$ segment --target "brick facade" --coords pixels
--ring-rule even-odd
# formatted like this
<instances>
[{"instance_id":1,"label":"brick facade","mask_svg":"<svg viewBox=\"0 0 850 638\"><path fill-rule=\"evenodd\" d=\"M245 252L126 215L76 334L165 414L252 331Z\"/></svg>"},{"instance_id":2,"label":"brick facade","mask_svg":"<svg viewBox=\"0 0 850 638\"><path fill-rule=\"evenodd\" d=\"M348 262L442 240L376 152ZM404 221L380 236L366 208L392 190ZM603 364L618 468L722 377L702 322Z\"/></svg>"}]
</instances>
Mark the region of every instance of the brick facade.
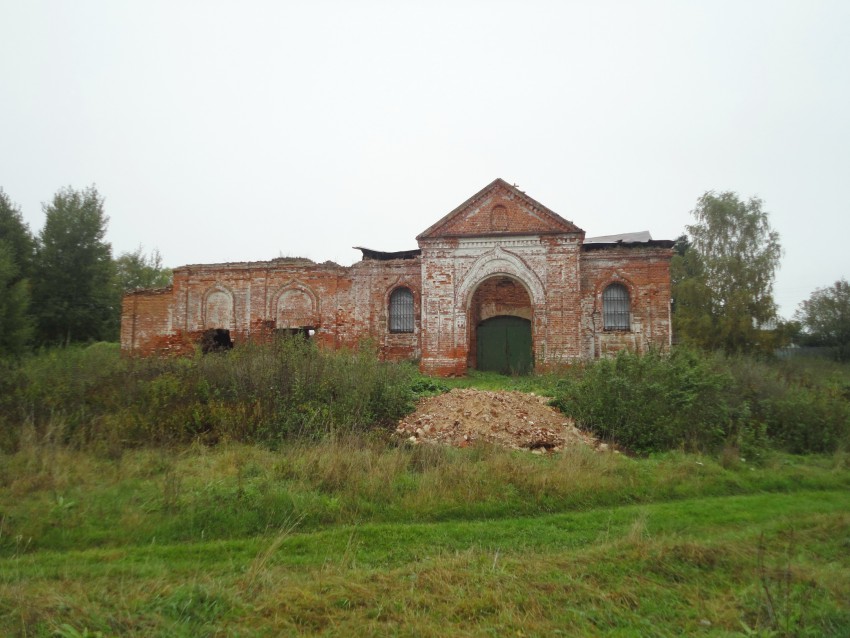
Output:
<instances>
[{"instance_id":1,"label":"brick facade","mask_svg":"<svg viewBox=\"0 0 850 638\"><path fill-rule=\"evenodd\" d=\"M664 347L670 344L670 277L671 241L639 240L585 241L585 232L499 178L418 236L419 249L394 254L363 249L364 259L349 267L288 258L269 261L185 266L175 269L171 288L135 291L125 296L122 309L121 348L128 354L182 353L191 351L209 330L227 330L235 343L270 340L279 331L307 330L324 348L352 348L368 338L386 360L418 359L423 372L438 375L462 375L476 363L476 328L482 320L503 315L520 317L531 321L533 358L538 369L604 355L625 348L641 351L652 345ZM629 294L630 329L605 330L601 294L612 282L624 285ZM413 292L412 331L395 332L390 324L390 295L401 286Z\"/></svg>"}]
</instances>

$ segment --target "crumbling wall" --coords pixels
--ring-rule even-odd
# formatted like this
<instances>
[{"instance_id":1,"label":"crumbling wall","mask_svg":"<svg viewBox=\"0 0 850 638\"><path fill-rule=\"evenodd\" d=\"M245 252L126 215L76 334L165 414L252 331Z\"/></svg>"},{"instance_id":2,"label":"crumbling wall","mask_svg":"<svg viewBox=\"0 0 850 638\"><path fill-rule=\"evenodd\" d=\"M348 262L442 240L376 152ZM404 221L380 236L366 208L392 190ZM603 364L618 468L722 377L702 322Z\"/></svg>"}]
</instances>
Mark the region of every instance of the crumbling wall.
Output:
<instances>
[{"instance_id":1,"label":"crumbling wall","mask_svg":"<svg viewBox=\"0 0 850 638\"><path fill-rule=\"evenodd\" d=\"M126 293L123 298L122 303L120 342L122 351L129 354L139 354L146 355L155 352L179 352L183 350L182 344L173 339L172 322L173 308L172 303L173 287L156 289L138 290Z\"/></svg>"},{"instance_id":2,"label":"crumbling wall","mask_svg":"<svg viewBox=\"0 0 850 638\"><path fill-rule=\"evenodd\" d=\"M358 339L369 338L378 348L378 352L383 359L396 361L417 359L421 356L420 337L422 328L421 317L421 263L419 259L363 260L350 267L353 286L353 302L347 310L348 319ZM414 331L410 333L391 333L389 329L389 300L393 290L404 286L412 291L414 302Z\"/></svg>"},{"instance_id":3,"label":"crumbling wall","mask_svg":"<svg viewBox=\"0 0 850 638\"><path fill-rule=\"evenodd\" d=\"M226 329L234 343L267 342L281 331L309 331L320 345L332 348L355 348L368 339L385 359L413 359L419 356L419 295L421 288L421 271L418 260L362 261L348 268L330 263L320 264L304 259L282 259L270 261L183 266L175 270L173 287L159 291L141 291L125 296L122 320L122 349L129 353L145 355L157 352L186 353L203 341L205 331ZM393 335L387 330L388 300L392 290L401 285L411 288L416 302L416 326L414 333Z\"/></svg>"},{"instance_id":4,"label":"crumbling wall","mask_svg":"<svg viewBox=\"0 0 850 638\"><path fill-rule=\"evenodd\" d=\"M587 249L581 254L582 328L582 344L585 358L596 358L614 353L625 348L642 353L651 347L669 348L671 332L670 308L671 290L669 267L672 252L670 248L650 246L612 246ZM630 330L604 330L602 306L602 292L611 283L621 283L629 292L631 305Z\"/></svg>"},{"instance_id":5,"label":"crumbling wall","mask_svg":"<svg viewBox=\"0 0 850 638\"><path fill-rule=\"evenodd\" d=\"M643 351L652 346L670 345L670 289L669 266L672 242L653 242L647 238L623 243L584 244L584 231L499 178L416 237L421 250L392 253L363 249L364 259L350 267L295 258L268 261L184 266L175 270L172 288L128 294L124 299L121 340L124 351L140 354L192 351L207 330L237 343L270 341L279 331L307 333L325 348L354 348L368 340L386 360L420 359L420 370L437 376L462 375L475 360L475 338L478 322L499 314L514 314L531 320L533 358L537 370L604 355L626 348ZM601 297L607 284L622 283L630 293L630 324L627 330L604 330ZM394 333L389 330L390 295L401 286L414 293L414 331ZM512 282L500 288L499 281Z\"/></svg>"}]
</instances>

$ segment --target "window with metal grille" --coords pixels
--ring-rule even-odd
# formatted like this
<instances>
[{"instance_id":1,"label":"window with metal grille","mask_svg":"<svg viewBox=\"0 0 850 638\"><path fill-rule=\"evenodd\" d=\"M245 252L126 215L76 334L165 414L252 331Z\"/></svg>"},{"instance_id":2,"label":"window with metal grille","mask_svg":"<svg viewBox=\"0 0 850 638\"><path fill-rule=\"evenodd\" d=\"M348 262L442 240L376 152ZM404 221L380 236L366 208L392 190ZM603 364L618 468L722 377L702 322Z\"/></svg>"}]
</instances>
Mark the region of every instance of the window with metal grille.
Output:
<instances>
[{"instance_id":1,"label":"window with metal grille","mask_svg":"<svg viewBox=\"0 0 850 638\"><path fill-rule=\"evenodd\" d=\"M603 303L603 324L605 330L630 330L630 298L629 293L625 286L615 283L610 285L604 290L602 299Z\"/></svg>"},{"instance_id":2,"label":"window with metal grille","mask_svg":"<svg viewBox=\"0 0 850 638\"><path fill-rule=\"evenodd\" d=\"M414 332L414 300L412 291L410 289L401 287L393 291L390 297L389 308L389 329L391 333L410 333Z\"/></svg>"}]
</instances>

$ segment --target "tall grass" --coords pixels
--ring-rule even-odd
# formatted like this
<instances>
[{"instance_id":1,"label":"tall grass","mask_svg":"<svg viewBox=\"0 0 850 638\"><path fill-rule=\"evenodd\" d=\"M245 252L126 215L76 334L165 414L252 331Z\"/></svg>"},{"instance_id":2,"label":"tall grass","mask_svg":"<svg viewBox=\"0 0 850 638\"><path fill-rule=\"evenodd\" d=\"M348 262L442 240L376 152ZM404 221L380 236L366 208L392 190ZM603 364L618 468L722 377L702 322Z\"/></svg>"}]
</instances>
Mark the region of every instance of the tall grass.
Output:
<instances>
[{"instance_id":1,"label":"tall grass","mask_svg":"<svg viewBox=\"0 0 850 638\"><path fill-rule=\"evenodd\" d=\"M287 338L268 346L244 346L230 352L185 358L121 359L116 345L104 344L44 351L15 364L8 363L0 382L0 449L15 450L25 427L40 440L77 445L96 444L118 450L128 446L186 443L195 440L214 442L226 439L274 443L293 436L319 437L338 432L363 431L398 419L413 406L412 380L416 373L412 366L382 363L368 347L354 353L324 351L301 339Z\"/></svg>"},{"instance_id":2,"label":"tall grass","mask_svg":"<svg viewBox=\"0 0 850 638\"><path fill-rule=\"evenodd\" d=\"M825 360L808 359L768 362L742 357L724 359L735 382L731 400L746 407L750 412L751 421L761 429L773 445L793 453L829 452L850 447L850 366Z\"/></svg>"},{"instance_id":3,"label":"tall grass","mask_svg":"<svg viewBox=\"0 0 850 638\"><path fill-rule=\"evenodd\" d=\"M229 352L184 358L122 358L116 345L106 344L43 351L18 361L0 361L0 449L14 451L25 436L47 443L95 447L113 456L130 447L230 441L260 442L273 447L299 439L317 439L337 435L378 432L413 408L415 397L467 385L492 389L519 389L554 396L553 404L575 419L579 425L632 450L646 453L676 449L715 453L725 449L728 459L760 457L771 447L795 453L828 453L847 448L850 436L850 368L824 361L766 362L748 358L725 358L677 348L670 354L651 352L645 355L624 352L613 358L587 363L549 375L516 378L477 372L462 380L435 380L420 376L411 363L382 363L368 346L354 352L323 351L304 339L288 338L266 346L246 345Z\"/></svg>"},{"instance_id":4,"label":"tall grass","mask_svg":"<svg viewBox=\"0 0 850 638\"><path fill-rule=\"evenodd\" d=\"M561 383L555 403L580 424L603 438L614 440L638 452L647 452L679 448L694 450L716 450L730 434L738 415L724 399L732 384L731 376L713 369L708 360L693 351L678 349L669 355L654 350L644 356L624 351L614 358L600 360L589 365L578 375L565 378Z\"/></svg>"},{"instance_id":5,"label":"tall grass","mask_svg":"<svg viewBox=\"0 0 850 638\"><path fill-rule=\"evenodd\" d=\"M26 444L0 461L0 635L53 636L64 624L89 635L293 635L492 635L510 628L511 635L598 635L678 635L705 632L699 621L708 618L723 636L742 629L792 628L788 635L847 635L848 571L845 558L849 527L847 458L777 456L771 466L727 468L711 458L674 453L639 459L581 448L546 457L491 447L388 446L357 436L315 442L301 439L276 450L243 444L131 450L116 459L62 445Z\"/></svg>"}]
</instances>

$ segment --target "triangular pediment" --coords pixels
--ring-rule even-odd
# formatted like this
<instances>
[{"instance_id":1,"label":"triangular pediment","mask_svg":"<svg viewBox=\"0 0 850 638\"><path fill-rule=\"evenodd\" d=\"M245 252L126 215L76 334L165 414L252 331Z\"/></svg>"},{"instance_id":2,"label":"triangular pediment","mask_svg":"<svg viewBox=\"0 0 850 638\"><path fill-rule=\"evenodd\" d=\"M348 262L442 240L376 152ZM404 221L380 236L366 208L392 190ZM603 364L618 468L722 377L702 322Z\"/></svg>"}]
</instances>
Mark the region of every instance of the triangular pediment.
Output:
<instances>
[{"instance_id":1,"label":"triangular pediment","mask_svg":"<svg viewBox=\"0 0 850 638\"><path fill-rule=\"evenodd\" d=\"M464 202L418 236L417 240L451 237L532 234L552 234L583 233L584 231L516 188L498 177L496 180Z\"/></svg>"}]
</instances>

